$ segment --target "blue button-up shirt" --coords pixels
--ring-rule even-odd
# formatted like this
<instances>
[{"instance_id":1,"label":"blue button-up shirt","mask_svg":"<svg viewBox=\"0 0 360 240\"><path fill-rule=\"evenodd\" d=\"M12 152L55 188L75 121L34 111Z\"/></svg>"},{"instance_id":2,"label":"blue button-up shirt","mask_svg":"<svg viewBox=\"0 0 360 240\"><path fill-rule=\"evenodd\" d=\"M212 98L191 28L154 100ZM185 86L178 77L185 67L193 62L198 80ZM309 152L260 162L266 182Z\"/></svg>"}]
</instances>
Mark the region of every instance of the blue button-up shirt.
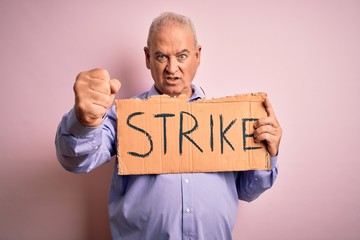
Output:
<instances>
[{"instance_id":1,"label":"blue button-up shirt","mask_svg":"<svg viewBox=\"0 0 360 240\"><path fill-rule=\"evenodd\" d=\"M118 164L115 160L109 200L109 211L112 239L129 239L133 240L152 239L204 239L208 240L231 239L231 232L235 223L238 203L238 199L252 201L267 189L271 187L277 175L277 156L271 159L272 170L267 171L254 171L203 173L170 174L152 175L134 175L122 176L118 175ZM77 119L73 108L69 113L65 114L59 126L56 138L57 157L64 168L72 172L78 173L87 172L109 161L111 157L116 154L116 116L115 107L111 107L107 114L99 127L86 127L81 125ZM143 99L159 94L153 85L150 90L135 97ZM204 97L203 92L193 85L193 94L189 101L194 101Z\"/></svg>"}]
</instances>

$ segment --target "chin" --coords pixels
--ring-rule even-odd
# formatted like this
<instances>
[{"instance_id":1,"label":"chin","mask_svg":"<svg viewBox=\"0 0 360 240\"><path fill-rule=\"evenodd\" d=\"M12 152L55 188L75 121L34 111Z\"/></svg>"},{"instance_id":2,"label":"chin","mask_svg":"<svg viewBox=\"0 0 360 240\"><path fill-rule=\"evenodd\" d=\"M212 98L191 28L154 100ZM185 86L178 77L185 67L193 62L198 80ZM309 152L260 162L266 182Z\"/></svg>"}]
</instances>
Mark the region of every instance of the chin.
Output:
<instances>
[{"instance_id":1,"label":"chin","mask_svg":"<svg viewBox=\"0 0 360 240\"><path fill-rule=\"evenodd\" d=\"M175 89L167 88L165 89L164 89L163 93L171 96L177 96L182 94L182 91L179 91Z\"/></svg>"}]
</instances>

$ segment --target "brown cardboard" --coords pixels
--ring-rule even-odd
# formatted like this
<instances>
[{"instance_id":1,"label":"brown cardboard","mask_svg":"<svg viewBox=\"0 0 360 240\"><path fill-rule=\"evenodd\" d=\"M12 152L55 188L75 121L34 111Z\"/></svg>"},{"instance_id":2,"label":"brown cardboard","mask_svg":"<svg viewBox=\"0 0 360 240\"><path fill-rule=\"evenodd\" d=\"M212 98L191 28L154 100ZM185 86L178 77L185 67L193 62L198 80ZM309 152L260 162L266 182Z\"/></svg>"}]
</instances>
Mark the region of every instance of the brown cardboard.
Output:
<instances>
[{"instance_id":1,"label":"brown cardboard","mask_svg":"<svg viewBox=\"0 0 360 240\"><path fill-rule=\"evenodd\" d=\"M254 130L253 125L256 119L268 116L262 103L266 97L265 93L239 95L209 100L201 100L191 103L184 97L172 98L166 95L154 96L147 100L133 99L116 100L117 118L117 135L119 170L119 175L138 174L151 174L197 172L209 172L255 170L264 170L270 168L270 157L264 145L254 143L252 134Z\"/></svg>"}]
</instances>

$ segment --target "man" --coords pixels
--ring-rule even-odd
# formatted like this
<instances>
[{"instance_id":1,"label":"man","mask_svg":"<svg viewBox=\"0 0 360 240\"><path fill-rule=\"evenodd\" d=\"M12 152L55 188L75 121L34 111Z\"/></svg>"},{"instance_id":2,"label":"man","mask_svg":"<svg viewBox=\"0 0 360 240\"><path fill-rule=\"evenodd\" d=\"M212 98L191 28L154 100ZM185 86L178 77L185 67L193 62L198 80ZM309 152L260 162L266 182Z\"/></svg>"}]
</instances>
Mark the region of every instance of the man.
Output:
<instances>
[{"instance_id":1,"label":"man","mask_svg":"<svg viewBox=\"0 0 360 240\"><path fill-rule=\"evenodd\" d=\"M207 173L119 176L116 161L111 185L109 201L109 211L112 239L212 239L231 239L231 232L236 219L238 200L252 201L272 185L277 175L277 156L282 130L275 116L269 100L265 100L265 107L269 116L259 120L255 125L254 137L256 142L265 141L271 157L271 171L254 171ZM108 161L116 152L116 115L113 103L115 95L120 90L120 81L111 78L105 69L95 69L78 74L74 85L75 97L75 107L64 116L59 126L56 138L56 146L58 159L65 169L75 173L87 172ZM205 97L202 93L192 82L200 63L201 47L197 42L195 31L191 20L184 16L173 13L165 13L154 19L149 31L147 45L144 49L147 69L150 69L154 84L150 90L136 97L144 99L153 95L164 94L175 96L186 94L191 102Z\"/></svg>"}]
</instances>

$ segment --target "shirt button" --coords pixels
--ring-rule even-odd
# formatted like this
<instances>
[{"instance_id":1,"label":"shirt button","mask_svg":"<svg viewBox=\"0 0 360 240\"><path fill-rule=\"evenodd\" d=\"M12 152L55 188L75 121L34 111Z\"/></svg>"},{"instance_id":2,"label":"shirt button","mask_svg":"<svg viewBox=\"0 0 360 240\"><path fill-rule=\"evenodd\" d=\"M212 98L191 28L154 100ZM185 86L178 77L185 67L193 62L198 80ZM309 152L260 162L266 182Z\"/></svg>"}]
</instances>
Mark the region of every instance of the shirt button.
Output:
<instances>
[{"instance_id":1,"label":"shirt button","mask_svg":"<svg viewBox=\"0 0 360 240\"><path fill-rule=\"evenodd\" d=\"M185 212L186 211L188 213L190 213L191 209L190 211L190 208L186 208Z\"/></svg>"},{"instance_id":2,"label":"shirt button","mask_svg":"<svg viewBox=\"0 0 360 240\"><path fill-rule=\"evenodd\" d=\"M184 183L189 183L189 179L186 178L184 181L186 182Z\"/></svg>"}]
</instances>

